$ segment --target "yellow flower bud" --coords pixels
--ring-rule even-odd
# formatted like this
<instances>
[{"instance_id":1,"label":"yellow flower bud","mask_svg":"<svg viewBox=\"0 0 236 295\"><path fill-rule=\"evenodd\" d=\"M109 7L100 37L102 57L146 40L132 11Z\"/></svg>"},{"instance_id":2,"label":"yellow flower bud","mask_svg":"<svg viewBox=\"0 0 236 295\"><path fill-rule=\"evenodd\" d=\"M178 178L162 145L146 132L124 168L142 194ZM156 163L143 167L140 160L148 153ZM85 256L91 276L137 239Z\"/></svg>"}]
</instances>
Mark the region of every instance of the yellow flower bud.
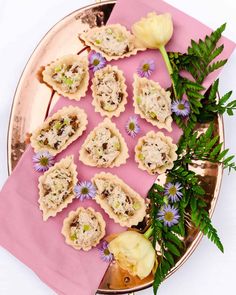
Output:
<instances>
[{"instance_id":1,"label":"yellow flower bud","mask_svg":"<svg viewBox=\"0 0 236 295\"><path fill-rule=\"evenodd\" d=\"M171 38L173 33L173 24L171 16L169 13L162 14L158 15L154 12L147 14L147 17L143 18L132 26L132 31L135 36L142 45L147 48L156 49L166 45Z\"/></svg>"},{"instance_id":2,"label":"yellow flower bud","mask_svg":"<svg viewBox=\"0 0 236 295\"><path fill-rule=\"evenodd\" d=\"M156 257L156 253L150 241L141 234L134 231L127 231L120 234L108 244L109 251L113 254L115 259L121 268L128 271L132 275L137 275L141 279L147 277L151 272L157 262Z\"/></svg>"}]
</instances>

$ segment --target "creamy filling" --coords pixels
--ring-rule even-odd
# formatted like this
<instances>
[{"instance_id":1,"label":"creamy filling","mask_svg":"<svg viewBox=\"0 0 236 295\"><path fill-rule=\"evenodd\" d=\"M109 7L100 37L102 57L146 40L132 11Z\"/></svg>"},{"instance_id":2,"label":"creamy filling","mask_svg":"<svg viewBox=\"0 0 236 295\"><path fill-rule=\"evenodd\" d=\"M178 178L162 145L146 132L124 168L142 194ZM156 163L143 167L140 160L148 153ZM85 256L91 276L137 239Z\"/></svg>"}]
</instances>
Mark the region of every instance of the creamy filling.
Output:
<instances>
[{"instance_id":1,"label":"creamy filling","mask_svg":"<svg viewBox=\"0 0 236 295\"><path fill-rule=\"evenodd\" d=\"M130 43L129 41L129 37L122 31L117 28L105 27L103 28L105 29L101 29L95 32L90 36L91 40L89 40L97 46L100 50L104 52L110 56L120 56L130 51L132 51L133 47Z\"/></svg>"},{"instance_id":2,"label":"creamy filling","mask_svg":"<svg viewBox=\"0 0 236 295\"><path fill-rule=\"evenodd\" d=\"M155 86L145 82L143 85L140 85L138 92L137 102L140 109L147 119L148 118L158 121L158 122L165 123L166 119L170 116L171 116L171 105L170 103L164 95Z\"/></svg>"},{"instance_id":3,"label":"creamy filling","mask_svg":"<svg viewBox=\"0 0 236 295\"><path fill-rule=\"evenodd\" d=\"M95 136L90 139L87 143L85 147L86 150L89 155L90 158L96 165L101 166L107 166L113 163L114 160L119 156L121 151L120 150L121 148L119 138L115 135L112 134L109 128L104 127L100 127L93 132L95 132Z\"/></svg>"},{"instance_id":4,"label":"creamy filling","mask_svg":"<svg viewBox=\"0 0 236 295\"><path fill-rule=\"evenodd\" d=\"M172 162L172 161L169 155L170 151L170 146L166 143L160 138L154 138L148 137L150 138L147 138L142 146L140 153L138 156L146 168L154 173L157 173L157 169L168 164Z\"/></svg>"},{"instance_id":5,"label":"creamy filling","mask_svg":"<svg viewBox=\"0 0 236 295\"><path fill-rule=\"evenodd\" d=\"M89 246L94 243L98 240L101 234L101 227L96 217L92 212L87 209L86 211L81 211L77 217L75 217L70 226L70 237L73 242L78 245Z\"/></svg>"},{"instance_id":6,"label":"creamy filling","mask_svg":"<svg viewBox=\"0 0 236 295\"><path fill-rule=\"evenodd\" d=\"M135 200L131 197L124 191L120 185L115 184L108 180L99 179L95 179L95 184L97 188L97 194L99 194L105 200L112 210L120 219L125 220L134 215L136 210L140 209L140 203L136 200Z\"/></svg>"},{"instance_id":7,"label":"creamy filling","mask_svg":"<svg viewBox=\"0 0 236 295\"><path fill-rule=\"evenodd\" d=\"M123 98L123 94L121 85L118 74L114 71L107 73L102 72L104 71L98 71L100 72L96 72L95 76L96 80L95 84L96 94L96 98L101 108L106 111L111 112L116 110L120 104Z\"/></svg>"},{"instance_id":8,"label":"creamy filling","mask_svg":"<svg viewBox=\"0 0 236 295\"><path fill-rule=\"evenodd\" d=\"M70 138L71 137L75 134L79 127L79 120L77 116L75 115L66 115L62 118L60 118L52 120L49 124L47 128L42 129L40 133L37 137L37 140L41 146L44 146L49 147L55 150L58 150L65 145Z\"/></svg>"},{"instance_id":9,"label":"creamy filling","mask_svg":"<svg viewBox=\"0 0 236 295\"><path fill-rule=\"evenodd\" d=\"M63 168L57 168L47 175L45 179L43 184L44 194L42 201L48 209L54 209L64 202L67 197L73 192L72 180L72 176L71 172L67 169Z\"/></svg>"},{"instance_id":10,"label":"creamy filling","mask_svg":"<svg viewBox=\"0 0 236 295\"><path fill-rule=\"evenodd\" d=\"M78 89L85 74L85 70L83 64L77 63L71 65L61 64L57 65L53 70L52 78L56 83L60 84L61 89L65 92L68 93L75 93Z\"/></svg>"}]
</instances>

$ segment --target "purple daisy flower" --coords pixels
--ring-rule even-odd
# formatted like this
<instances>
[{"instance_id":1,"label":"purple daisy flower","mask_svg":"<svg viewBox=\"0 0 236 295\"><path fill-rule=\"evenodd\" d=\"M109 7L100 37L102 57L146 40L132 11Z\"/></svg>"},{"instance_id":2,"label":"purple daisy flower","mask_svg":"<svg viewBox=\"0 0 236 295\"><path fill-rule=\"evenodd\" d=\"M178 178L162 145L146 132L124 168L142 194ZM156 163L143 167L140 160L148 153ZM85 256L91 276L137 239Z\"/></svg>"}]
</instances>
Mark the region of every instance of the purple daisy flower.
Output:
<instances>
[{"instance_id":1,"label":"purple daisy flower","mask_svg":"<svg viewBox=\"0 0 236 295\"><path fill-rule=\"evenodd\" d=\"M168 198L169 200L170 198L171 202L175 202L179 201L182 197L183 195L181 191L182 187L180 183L179 182L173 183L175 184L168 182L165 186L165 194Z\"/></svg>"},{"instance_id":2,"label":"purple daisy flower","mask_svg":"<svg viewBox=\"0 0 236 295\"><path fill-rule=\"evenodd\" d=\"M108 243L107 241L103 241L100 247L98 247L98 251L99 249L101 259L106 262L109 263L113 260L113 254L109 251L108 247Z\"/></svg>"},{"instance_id":3,"label":"purple daisy flower","mask_svg":"<svg viewBox=\"0 0 236 295\"><path fill-rule=\"evenodd\" d=\"M190 114L190 105L188 101L183 99L181 100L177 100L173 101L171 106L172 112L173 112L178 116L186 117L187 116Z\"/></svg>"},{"instance_id":4,"label":"purple daisy flower","mask_svg":"<svg viewBox=\"0 0 236 295\"><path fill-rule=\"evenodd\" d=\"M137 70L138 75L141 77L146 77L146 78L150 77L153 72L155 69L155 65L154 61L150 59L151 60L145 60L141 62Z\"/></svg>"},{"instance_id":5,"label":"purple daisy flower","mask_svg":"<svg viewBox=\"0 0 236 295\"><path fill-rule=\"evenodd\" d=\"M33 155L32 159L34 164L34 169L39 172L44 172L48 170L48 169L54 165L54 157L47 151L41 151Z\"/></svg>"},{"instance_id":6,"label":"purple daisy flower","mask_svg":"<svg viewBox=\"0 0 236 295\"><path fill-rule=\"evenodd\" d=\"M96 194L96 190L93 184L89 181L83 181L81 182L75 186L74 191L76 195L76 198L81 199L79 200L84 201L84 199L92 199L94 198Z\"/></svg>"},{"instance_id":7,"label":"purple daisy flower","mask_svg":"<svg viewBox=\"0 0 236 295\"><path fill-rule=\"evenodd\" d=\"M141 129L139 125L138 124L138 117L136 116L130 116L125 126L125 128L127 132L130 136L134 138L140 131Z\"/></svg>"},{"instance_id":8,"label":"purple daisy flower","mask_svg":"<svg viewBox=\"0 0 236 295\"><path fill-rule=\"evenodd\" d=\"M106 63L106 61L104 57L99 53L95 52L92 52L90 56L89 57L89 69L94 71L92 72L94 72L104 67L105 67Z\"/></svg>"},{"instance_id":9,"label":"purple daisy flower","mask_svg":"<svg viewBox=\"0 0 236 295\"><path fill-rule=\"evenodd\" d=\"M158 219L164 221L164 225L169 227L173 226L173 225L178 223L179 218L180 218L178 209L173 206L167 205L165 205L161 211L157 214Z\"/></svg>"}]
</instances>

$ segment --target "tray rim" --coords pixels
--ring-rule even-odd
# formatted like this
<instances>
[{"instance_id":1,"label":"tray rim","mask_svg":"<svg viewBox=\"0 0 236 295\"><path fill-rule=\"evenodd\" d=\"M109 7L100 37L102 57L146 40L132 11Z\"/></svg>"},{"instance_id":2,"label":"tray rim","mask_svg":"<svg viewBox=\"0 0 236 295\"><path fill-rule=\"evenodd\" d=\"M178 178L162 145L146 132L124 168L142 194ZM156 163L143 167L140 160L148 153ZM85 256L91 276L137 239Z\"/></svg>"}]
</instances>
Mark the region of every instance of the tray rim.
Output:
<instances>
[{"instance_id":1,"label":"tray rim","mask_svg":"<svg viewBox=\"0 0 236 295\"><path fill-rule=\"evenodd\" d=\"M96 0L96 3L84 6L73 11L57 21L40 39L33 50L28 59L19 77L13 97L9 117L7 135L7 163L8 175L10 176L13 170L11 164L11 144L13 124L13 119L17 105L20 100L20 96L18 96L18 92L20 92L21 84L24 79L25 79L26 71L30 62L41 48L41 44L47 35L48 35L64 20L77 13L79 13L89 9L98 7L102 5L116 4L116 0ZM166 279L172 275L186 262L196 249L204 236L203 233L199 232L192 243L190 247L181 258L177 263L171 270ZM223 174L223 169L222 165L218 165L218 173L216 182L215 187L215 192L211 202L211 206L209 210L209 215L211 219L212 217L218 200L222 182ZM135 294L133 292L144 290L148 288L152 287L152 281L139 287L135 287L125 290L118 290L118 291L99 289L97 290L97 294L128 294ZM224 141L225 137L223 116L217 115L217 120L219 128L219 133L220 141Z\"/></svg>"}]
</instances>

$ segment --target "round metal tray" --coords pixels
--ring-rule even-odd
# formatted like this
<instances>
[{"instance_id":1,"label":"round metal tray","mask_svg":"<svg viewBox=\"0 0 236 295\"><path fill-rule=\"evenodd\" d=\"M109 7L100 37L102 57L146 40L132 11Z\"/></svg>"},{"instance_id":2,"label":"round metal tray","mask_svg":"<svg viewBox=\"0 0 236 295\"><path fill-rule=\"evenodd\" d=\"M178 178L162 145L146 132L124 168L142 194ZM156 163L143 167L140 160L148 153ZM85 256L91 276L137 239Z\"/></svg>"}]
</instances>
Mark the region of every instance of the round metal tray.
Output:
<instances>
[{"instance_id":1,"label":"round metal tray","mask_svg":"<svg viewBox=\"0 0 236 295\"><path fill-rule=\"evenodd\" d=\"M83 45L78 39L78 35L88 27L100 26L106 23L114 6L115 1L107 1L82 8L70 14L60 21L46 34L37 47L30 58L23 72L16 90L13 102L9 125L8 138L8 162L9 174L11 173L27 146L30 133L42 122L60 97L44 84L40 82L39 72L41 67L56 57L71 53L88 54ZM105 274L97 292L100 294L118 294L134 292L140 290L150 287L153 281L153 274L142 280L131 276L126 272L118 267L117 263L112 263ZM220 188L222 176L222 167L218 165L207 162L196 162L192 168L198 173L206 192L210 216L213 213ZM186 251L169 273L169 276L175 272L188 258L196 248L203 235L189 223L187 226L187 235L185 239ZM222 118L218 117L215 121L215 134L220 134L220 140L224 141L223 123ZM208 127L206 124L198 126L199 133ZM160 177L159 182L163 181Z\"/></svg>"}]
</instances>

